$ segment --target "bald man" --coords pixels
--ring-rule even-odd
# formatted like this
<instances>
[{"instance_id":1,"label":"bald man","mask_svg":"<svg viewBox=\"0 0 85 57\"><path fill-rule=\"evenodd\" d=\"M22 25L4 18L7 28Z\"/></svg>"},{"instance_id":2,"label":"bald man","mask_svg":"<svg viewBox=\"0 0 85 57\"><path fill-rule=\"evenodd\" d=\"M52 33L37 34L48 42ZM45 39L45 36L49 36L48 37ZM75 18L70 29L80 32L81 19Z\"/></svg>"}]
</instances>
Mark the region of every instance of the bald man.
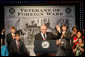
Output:
<instances>
[{"instance_id":1,"label":"bald man","mask_svg":"<svg viewBox=\"0 0 85 57\"><path fill-rule=\"evenodd\" d=\"M52 40L56 37L52 34L54 33L48 32L47 31L47 26L46 25L42 25L40 29L41 31L39 34L35 35L35 40Z\"/></svg>"}]
</instances>

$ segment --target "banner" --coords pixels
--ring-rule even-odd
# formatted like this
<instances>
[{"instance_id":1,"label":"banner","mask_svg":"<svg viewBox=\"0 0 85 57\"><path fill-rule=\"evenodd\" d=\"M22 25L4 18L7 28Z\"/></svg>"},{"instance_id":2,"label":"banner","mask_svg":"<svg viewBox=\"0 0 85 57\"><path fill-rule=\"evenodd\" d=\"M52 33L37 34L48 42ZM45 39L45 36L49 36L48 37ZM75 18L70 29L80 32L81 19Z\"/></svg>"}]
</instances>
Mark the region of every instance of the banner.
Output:
<instances>
[{"instance_id":1,"label":"banner","mask_svg":"<svg viewBox=\"0 0 85 57\"><path fill-rule=\"evenodd\" d=\"M72 31L72 28L75 24L75 6L5 6L4 9L5 13L4 11L5 18L4 16L5 20L5 25L6 35L11 32L10 31L11 26L14 26L17 30L21 32L21 38L23 42L24 42L28 49L29 52L30 50L30 53L33 57L33 53L35 56L34 52L33 47L34 49L34 38L35 40L34 36L38 33L40 32L40 26L44 24L46 24L49 32L53 32L55 35L55 30L56 32L55 27L57 25L61 26L65 24L66 24L68 28L68 30Z\"/></svg>"}]
</instances>

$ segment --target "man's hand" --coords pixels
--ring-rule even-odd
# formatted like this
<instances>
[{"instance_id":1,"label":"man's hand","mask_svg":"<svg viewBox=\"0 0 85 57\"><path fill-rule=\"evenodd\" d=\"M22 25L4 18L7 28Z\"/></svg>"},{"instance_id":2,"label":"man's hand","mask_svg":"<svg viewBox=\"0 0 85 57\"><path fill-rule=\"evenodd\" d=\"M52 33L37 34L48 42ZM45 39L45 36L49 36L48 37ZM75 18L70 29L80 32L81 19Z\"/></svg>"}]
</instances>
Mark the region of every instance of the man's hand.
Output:
<instances>
[{"instance_id":1,"label":"man's hand","mask_svg":"<svg viewBox=\"0 0 85 57\"><path fill-rule=\"evenodd\" d=\"M61 32L61 30L59 26L57 24L56 26L57 30L60 34Z\"/></svg>"},{"instance_id":2,"label":"man's hand","mask_svg":"<svg viewBox=\"0 0 85 57\"><path fill-rule=\"evenodd\" d=\"M56 44L59 45L60 44L59 40L56 40Z\"/></svg>"},{"instance_id":3,"label":"man's hand","mask_svg":"<svg viewBox=\"0 0 85 57\"><path fill-rule=\"evenodd\" d=\"M77 49L79 46L79 44L77 44Z\"/></svg>"}]
</instances>

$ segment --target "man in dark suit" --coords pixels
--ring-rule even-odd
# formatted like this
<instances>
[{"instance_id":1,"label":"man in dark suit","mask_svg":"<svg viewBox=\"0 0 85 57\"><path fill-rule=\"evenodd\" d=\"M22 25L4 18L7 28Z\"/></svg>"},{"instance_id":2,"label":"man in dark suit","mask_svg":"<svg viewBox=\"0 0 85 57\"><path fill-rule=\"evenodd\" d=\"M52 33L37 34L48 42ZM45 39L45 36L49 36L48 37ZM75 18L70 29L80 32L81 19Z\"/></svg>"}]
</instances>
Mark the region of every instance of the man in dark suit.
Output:
<instances>
[{"instance_id":1,"label":"man in dark suit","mask_svg":"<svg viewBox=\"0 0 85 57\"><path fill-rule=\"evenodd\" d=\"M25 47L24 43L20 40L20 34L18 33L16 33L16 40L12 40L12 41L10 45L10 51L11 49L10 53L11 51L11 56L29 56L29 53L28 53L26 48Z\"/></svg>"},{"instance_id":2,"label":"man in dark suit","mask_svg":"<svg viewBox=\"0 0 85 57\"><path fill-rule=\"evenodd\" d=\"M67 56L71 56L72 54L72 48L70 44L71 35L70 31L67 31L67 26L65 25L62 26L62 31L58 25L56 26L58 33L59 34L61 34L56 36L60 37L59 42L62 44L63 41L63 46L62 46L58 48L57 46L58 49L58 53L57 51L58 54L56 55L62 56L60 55ZM59 49L61 49L60 52ZM61 52L60 53L61 50L63 51ZM61 47L62 47L63 48L61 48Z\"/></svg>"},{"instance_id":3,"label":"man in dark suit","mask_svg":"<svg viewBox=\"0 0 85 57\"><path fill-rule=\"evenodd\" d=\"M40 29L41 29L41 33L40 33L36 35L35 36L35 41L38 40L54 40L55 36L54 37L53 33L49 32L47 32L47 27L44 25L42 25ZM41 56L43 54L36 54L36 56ZM54 54L49 54L49 56L54 56ZM34 45L35 47L35 44ZM35 49L35 48L34 47L34 49Z\"/></svg>"},{"instance_id":4,"label":"man in dark suit","mask_svg":"<svg viewBox=\"0 0 85 57\"><path fill-rule=\"evenodd\" d=\"M7 41L7 45L9 53L10 56L11 54L10 49L10 45L13 40L15 40L15 34L16 30L15 27L11 27L11 34L10 32L7 36L7 40L6 38Z\"/></svg>"},{"instance_id":5,"label":"man in dark suit","mask_svg":"<svg viewBox=\"0 0 85 57\"><path fill-rule=\"evenodd\" d=\"M40 34L35 35L35 40L54 40L55 37L54 37L53 33L49 32L46 32L46 34L38 33Z\"/></svg>"},{"instance_id":6,"label":"man in dark suit","mask_svg":"<svg viewBox=\"0 0 85 57\"><path fill-rule=\"evenodd\" d=\"M41 29L41 32L39 34L35 35L35 40L54 40L55 36L54 37L53 33L49 32L47 32L47 27L44 25L42 25L40 29Z\"/></svg>"}]
</instances>

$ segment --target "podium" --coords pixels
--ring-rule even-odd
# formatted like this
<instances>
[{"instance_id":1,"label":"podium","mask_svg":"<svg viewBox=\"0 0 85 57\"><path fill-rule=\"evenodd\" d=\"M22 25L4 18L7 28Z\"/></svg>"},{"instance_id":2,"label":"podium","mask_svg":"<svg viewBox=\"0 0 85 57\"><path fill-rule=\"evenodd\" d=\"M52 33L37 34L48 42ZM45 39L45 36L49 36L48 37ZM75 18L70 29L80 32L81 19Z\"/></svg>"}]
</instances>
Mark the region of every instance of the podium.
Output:
<instances>
[{"instance_id":1,"label":"podium","mask_svg":"<svg viewBox=\"0 0 85 57\"><path fill-rule=\"evenodd\" d=\"M44 53L48 54L55 53L57 52L56 44L56 40L35 40L34 43L34 52L37 54L46 54Z\"/></svg>"}]
</instances>

